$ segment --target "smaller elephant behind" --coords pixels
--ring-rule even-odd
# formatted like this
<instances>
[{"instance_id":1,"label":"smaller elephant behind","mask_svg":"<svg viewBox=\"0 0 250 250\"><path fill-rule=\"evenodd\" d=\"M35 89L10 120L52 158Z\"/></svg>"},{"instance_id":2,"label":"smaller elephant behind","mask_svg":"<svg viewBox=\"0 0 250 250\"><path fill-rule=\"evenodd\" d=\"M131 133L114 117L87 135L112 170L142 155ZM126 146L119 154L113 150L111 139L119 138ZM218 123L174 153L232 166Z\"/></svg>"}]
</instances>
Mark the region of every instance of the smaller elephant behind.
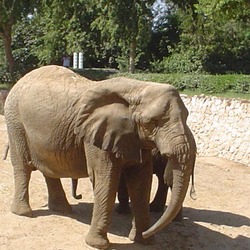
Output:
<instances>
[{"instance_id":1,"label":"smaller elephant behind","mask_svg":"<svg viewBox=\"0 0 250 250\"><path fill-rule=\"evenodd\" d=\"M162 157L158 149L154 149L152 150L153 162L153 174L157 175L158 181L158 187L154 198L150 205L150 211L153 212L163 212L164 210L167 198L168 190L169 188L172 189L173 178L171 166L167 165L167 158ZM128 213L130 212L129 199L126 183L125 175L122 174L118 190L118 199L119 203L117 207L116 208L116 212L121 214ZM182 213L182 207L174 220L177 221L182 221L183 218ZM167 183L164 182L164 173L165 173L167 178ZM166 170L166 174L165 172L165 168Z\"/></svg>"}]
</instances>

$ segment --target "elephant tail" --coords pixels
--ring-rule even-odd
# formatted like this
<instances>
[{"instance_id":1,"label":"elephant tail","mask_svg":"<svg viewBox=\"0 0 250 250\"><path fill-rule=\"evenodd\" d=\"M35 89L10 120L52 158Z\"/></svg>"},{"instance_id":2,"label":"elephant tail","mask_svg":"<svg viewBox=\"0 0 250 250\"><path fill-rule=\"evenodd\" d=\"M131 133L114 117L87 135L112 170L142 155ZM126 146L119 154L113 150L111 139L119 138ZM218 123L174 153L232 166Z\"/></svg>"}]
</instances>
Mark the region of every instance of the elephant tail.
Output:
<instances>
[{"instance_id":1,"label":"elephant tail","mask_svg":"<svg viewBox=\"0 0 250 250\"><path fill-rule=\"evenodd\" d=\"M78 179L72 179L72 196L76 199L81 199L82 197L82 195L81 194L77 195L76 192L77 191Z\"/></svg>"},{"instance_id":2,"label":"elephant tail","mask_svg":"<svg viewBox=\"0 0 250 250\"><path fill-rule=\"evenodd\" d=\"M194 169L195 163L194 163L191 176L192 176L191 178L191 182L190 197L194 200L198 199L197 198L195 189L194 184Z\"/></svg>"},{"instance_id":3,"label":"elephant tail","mask_svg":"<svg viewBox=\"0 0 250 250\"><path fill-rule=\"evenodd\" d=\"M7 159L7 157L9 149L9 142L5 147L3 157L2 159L5 160Z\"/></svg>"}]
</instances>

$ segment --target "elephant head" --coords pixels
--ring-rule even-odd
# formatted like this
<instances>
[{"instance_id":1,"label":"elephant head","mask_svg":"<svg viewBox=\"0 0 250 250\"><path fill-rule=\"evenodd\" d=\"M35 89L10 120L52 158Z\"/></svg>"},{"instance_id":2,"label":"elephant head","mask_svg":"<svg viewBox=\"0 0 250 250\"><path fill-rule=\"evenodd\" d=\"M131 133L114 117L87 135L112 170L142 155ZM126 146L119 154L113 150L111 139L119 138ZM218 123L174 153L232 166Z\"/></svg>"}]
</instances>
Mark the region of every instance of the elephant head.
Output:
<instances>
[{"instance_id":1,"label":"elephant head","mask_svg":"<svg viewBox=\"0 0 250 250\"><path fill-rule=\"evenodd\" d=\"M168 208L158 222L142 234L144 238L149 237L170 223L178 213L184 200L187 190L195 161L196 147L194 138L186 123L188 115L188 112L179 94L173 86L153 83L147 83L124 78L101 81L95 88L91 88L81 101L81 106L75 122L75 134L79 141L83 138L85 142L91 143L104 150L115 153L117 157L122 157L127 160L140 161L140 153L142 148L158 148L162 156L166 156L173 169L173 186L171 200Z\"/></svg>"},{"instance_id":2,"label":"elephant head","mask_svg":"<svg viewBox=\"0 0 250 250\"><path fill-rule=\"evenodd\" d=\"M189 184L190 176L193 172L196 156L196 145L195 140L189 128L186 123L188 115L188 111L185 106L178 93L174 88L169 86L160 92L151 103L147 110L141 113L141 125L143 137L147 138L155 143L155 145L159 150L162 156L168 157L168 163L165 172L172 168L173 176L173 185L171 199L167 209L159 220L149 229L143 233L143 237L149 237L163 228L171 222L179 212L185 197ZM164 173L164 181L168 183L169 173ZM147 97L144 101L148 102ZM145 96L151 96L146 94L145 94Z\"/></svg>"}]
</instances>

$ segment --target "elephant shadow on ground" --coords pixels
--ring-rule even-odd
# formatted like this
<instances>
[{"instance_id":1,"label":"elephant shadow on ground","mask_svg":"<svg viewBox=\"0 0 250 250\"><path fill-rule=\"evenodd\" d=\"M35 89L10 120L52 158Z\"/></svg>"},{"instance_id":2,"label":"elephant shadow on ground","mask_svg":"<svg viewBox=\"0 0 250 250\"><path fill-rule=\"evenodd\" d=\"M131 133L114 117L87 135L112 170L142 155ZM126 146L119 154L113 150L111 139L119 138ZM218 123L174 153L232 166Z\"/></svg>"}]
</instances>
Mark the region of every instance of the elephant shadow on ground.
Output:
<instances>
[{"instance_id":1,"label":"elephant shadow on ground","mask_svg":"<svg viewBox=\"0 0 250 250\"><path fill-rule=\"evenodd\" d=\"M156 235L156 243L151 246L146 246L136 243L118 243L112 244L112 249L119 250L127 249L133 247L134 250L157 249L166 249L170 250L179 249L191 249L195 250L202 249L245 249L247 250L250 244L250 240L247 236L239 235L235 238L225 234L219 229L227 228L233 232L234 228L245 226L250 227L250 218L241 215L228 212L188 208L184 207L183 213L184 217L183 222L172 222L171 224ZM132 219L130 214L122 215L114 212L112 216L112 222L109 231L112 234L123 237L127 237L131 228ZM90 225L93 207L93 203L81 202L72 206L74 213L62 215L69 217L82 223ZM48 210L37 210L33 212L35 217L48 216L55 213ZM153 223L157 221L161 215L161 213L151 213Z\"/></svg>"},{"instance_id":2,"label":"elephant shadow on ground","mask_svg":"<svg viewBox=\"0 0 250 250\"><path fill-rule=\"evenodd\" d=\"M242 215L236 214L230 212L218 211L209 210L201 209L185 208L185 213L188 217L192 217L197 222L206 222L212 224L219 225L223 225L233 227L250 226L250 219L247 217Z\"/></svg>"},{"instance_id":3,"label":"elephant shadow on ground","mask_svg":"<svg viewBox=\"0 0 250 250\"><path fill-rule=\"evenodd\" d=\"M178 249L214 249L218 250L225 249L249 249L250 240L245 233L233 236L234 230L235 228L246 227L250 227L250 220L248 217L228 212L201 209L185 208L183 211L184 219L182 223L174 222L160 232L157 236L157 243L162 246L162 249L171 249L169 250ZM158 215L154 216L154 221L158 220Z\"/></svg>"},{"instance_id":4,"label":"elephant shadow on ground","mask_svg":"<svg viewBox=\"0 0 250 250\"><path fill-rule=\"evenodd\" d=\"M66 213L64 214L49 210L47 205L46 203L43 207L47 209L43 209L33 210L33 216L34 218L39 217L44 217L52 215L58 215L64 217L68 217L81 222L82 223L90 225L91 221L92 214L93 208L94 203L82 202L78 202L80 203L71 205L72 209L72 213Z\"/></svg>"},{"instance_id":5,"label":"elephant shadow on ground","mask_svg":"<svg viewBox=\"0 0 250 250\"><path fill-rule=\"evenodd\" d=\"M91 223L92 213L94 204L93 203L83 202L78 202L80 203L71 205L72 207L73 212L70 214L64 214L55 212L48 209L42 209L34 210L33 212L33 216L34 218L39 217L43 217L53 215L58 215L64 217L68 217L78 221L84 224L90 225ZM114 210L112 217L112 221L111 226L109 232L116 235L120 236L127 237L132 226L132 218L130 214L117 214ZM47 208L47 204L42 207ZM119 204L115 204L115 208L117 205Z\"/></svg>"},{"instance_id":6,"label":"elephant shadow on ground","mask_svg":"<svg viewBox=\"0 0 250 250\"><path fill-rule=\"evenodd\" d=\"M130 214L119 214L114 211L112 215L112 221L110 226L109 233L119 236L126 237L128 237L128 235L132 226L132 218ZM90 225L91 221L92 214L93 208L94 203L87 203L81 202L77 204L72 206L73 210L73 215L72 213L71 217L82 223ZM116 202L114 209L118 205Z\"/></svg>"}]
</instances>

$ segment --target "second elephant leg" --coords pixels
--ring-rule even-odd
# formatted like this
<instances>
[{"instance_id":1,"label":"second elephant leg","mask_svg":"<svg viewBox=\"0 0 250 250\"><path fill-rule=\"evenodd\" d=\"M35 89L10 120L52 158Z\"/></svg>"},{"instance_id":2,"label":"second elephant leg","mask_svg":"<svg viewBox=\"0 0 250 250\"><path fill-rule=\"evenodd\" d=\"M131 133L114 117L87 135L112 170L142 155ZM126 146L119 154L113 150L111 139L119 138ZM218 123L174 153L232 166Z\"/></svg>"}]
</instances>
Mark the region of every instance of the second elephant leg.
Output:
<instances>
[{"instance_id":1,"label":"second elephant leg","mask_svg":"<svg viewBox=\"0 0 250 250\"><path fill-rule=\"evenodd\" d=\"M138 166L132 166L125 171L126 175L126 179L130 200L131 198L131 204L133 217L132 228L129 235L130 240L142 243L143 244L151 244L153 240L153 236L146 239L142 238L142 233L148 229L150 225L150 217L149 204L150 194L152 179L151 153L142 152L143 164Z\"/></svg>"},{"instance_id":2,"label":"second elephant leg","mask_svg":"<svg viewBox=\"0 0 250 250\"><path fill-rule=\"evenodd\" d=\"M168 190L168 186L165 184L162 176L158 176L157 174L158 180L158 186L156 194L153 201L151 202L150 207L150 211L155 212L163 212L165 207L167 196Z\"/></svg>"},{"instance_id":3,"label":"second elephant leg","mask_svg":"<svg viewBox=\"0 0 250 250\"><path fill-rule=\"evenodd\" d=\"M130 213L129 198L126 182L126 177L124 173L122 173L121 176L118 189L118 193L117 195L119 203L115 210L117 213L124 214Z\"/></svg>"},{"instance_id":4,"label":"second elephant leg","mask_svg":"<svg viewBox=\"0 0 250 250\"><path fill-rule=\"evenodd\" d=\"M70 205L67 200L66 196L61 183L61 180L56 178L52 178L45 176L44 175L45 178L48 190L48 206L50 210L61 213L71 213L72 211L72 209Z\"/></svg>"}]
</instances>

